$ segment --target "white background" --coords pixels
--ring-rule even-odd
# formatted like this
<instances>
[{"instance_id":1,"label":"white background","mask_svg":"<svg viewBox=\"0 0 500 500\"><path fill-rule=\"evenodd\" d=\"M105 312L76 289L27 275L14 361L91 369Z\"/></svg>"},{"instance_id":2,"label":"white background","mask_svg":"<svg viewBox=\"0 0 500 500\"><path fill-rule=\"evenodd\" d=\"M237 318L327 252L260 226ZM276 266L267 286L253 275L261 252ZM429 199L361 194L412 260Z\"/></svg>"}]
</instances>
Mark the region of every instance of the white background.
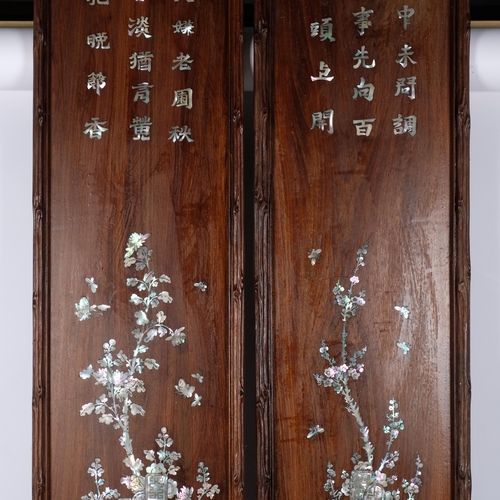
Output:
<instances>
[{"instance_id":1,"label":"white background","mask_svg":"<svg viewBox=\"0 0 500 500\"><path fill-rule=\"evenodd\" d=\"M32 291L32 205L31 201L32 163L32 29L1 28L0 33L0 324L0 333L3 347L0 362L0 469L3 475L2 498L31 499L31 455L32 329L31 309ZM500 53L500 30L476 30L472 32L471 55L471 248L472 272L471 371L473 392L472 409L472 452L473 500L491 499L498 493L496 453L500 448L500 377L498 369L500 362ZM424 482L433 472L424 470Z\"/></svg>"}]
</instances>

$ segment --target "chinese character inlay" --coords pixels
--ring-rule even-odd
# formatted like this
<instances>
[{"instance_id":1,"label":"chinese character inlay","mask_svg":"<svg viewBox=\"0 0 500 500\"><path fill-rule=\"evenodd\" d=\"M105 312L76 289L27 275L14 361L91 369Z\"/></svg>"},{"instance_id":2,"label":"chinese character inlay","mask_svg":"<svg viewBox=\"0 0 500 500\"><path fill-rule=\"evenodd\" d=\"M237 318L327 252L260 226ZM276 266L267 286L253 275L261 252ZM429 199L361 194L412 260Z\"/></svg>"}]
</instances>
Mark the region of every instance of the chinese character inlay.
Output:
<instances>
[{"instance_id":1,"label":"chinese character inlay","mask_svg":"<svg viewBox=\"0 0 500 500\"><path fill-rule=\"evenodd\" d=\"M403 19L404 27L405 30L407 30L410 23L409 18L413 16L415 12L413 8L410 8L406 5L403 6L405 7L401 10L397 10L398 16L401 19Z\"/></svg>"},{"instance_id":2,"label":"chinese character inlay","mask_svg":"<svg viewBox=\"0 0 500 500\"><path fill-rule=\"evenodd\" d=\"M88 75L87 88L88 90L92 89L96 91L97 95L100 95L100 90L104 88L106 86L106 82L104 80L107 78L101 72L97 73L93 72L92 73Z\"/></svg>"},{"instance_id":3,"label":"chinese character inlay","mask_svg":"<svg viewBox=\"0 0 500 500\"><path fill-rule=\"evenodd\" d=\"M140 18L135 19L129 18L128 32L129 36L137 35L135 36L139 38L142 34L146 38L150 38L153 36L149 32L149 24L148 17L141 16Z\"/></svg>"},{"instance_id":4,"label":"chinese character inlay","mask_svg":"<svg viewBox=\"0 0 500 500\"><path fill-rule=\"evenodd\" d=\"M194 142L194 141L191 137L191 129L186 125L183 127L175 126L171 128L170 133L171 134L168 139L168 140L172 140L172 142L187 140L189 142Z\"/></svg>"},{"instance_id":5,"label":"chinese character inlay","mask_svg":"<svg viewBox=\"0 0 500 500\"><path fill-rule=\"evenodd\" d=\"M191 59L189 53L185 55L182 51L179 56L175 59L173 60L174 66L172 66L172 70L178 69L181 71L187 70L191 70L191 68L190 64L194 61Z\"/></svg>"},{"instance_id":6,"label":"chinese character inlay","mask_svg":"<svg viewBox=\"0 0 500 500\"><path fill-rule=\"evenodd\" d=\"M96 138L100 140L104 132L110 130L103 126L108 123L105 121L99 122L99 117L94 117L96 118L91 118L92 122L85 123L86 128L83 133L88 134L90 139Z\"/></svg>"},{"instance_id":7,"label":"chinese character inlay","mask_svg":"<svg viewBox=\"0 0 500 500\"><path fill-rule=\"evenodd\" d=\"M315 77L311 76L311 80L314 81L323 80L331 82L334 78L333 76L328 76L331 71L329 67L324 61L320 61L319 76Z\"/></svg>"},{"instance_id":8,"label":"chinese character inlay","mask_svg":"<svg viewBox=\"0 0 500 500\"><path fill-rule=\"evenodd\" d=\"M370 69L375 67L375 59L373 59L371 64L367 64L368 56L368 52L369 51L365 50L365 46L363 46L358 50L353 58L353 59L358 62L352 67L355 69L359 68L362 64L363 69L364 68Z\"/></svg>"},{"instance_id":9,"label":"chinese character inlay","mask_svg":"<svg viewBox=\"0 0 500 500\"><path fill-rule=\"evenodd\" d=\"M327 126L327 132L332 135L334 131L333 126L333 122L334 110L330 109L323 112L318 112L312 113L312 123L311 130L318 128L323 132Z\"/></svg>"},{"instance_id":10,"label":"chinese character inlay","mask_svg":"<svg viewBox=\"0 0 500 500\"><path fill-rule=\"evenodd\" d=\"M191 20L185 21L178 20L174 25L171 26L174 28L174 33L179 33L184 34L188 36L192 34L194 34L194 24Z\"/></svg>"},{"instance_id":11,"label":"chinese character inlay","mask_svg":"<svg viewBox=\"0 0 500 500\"><path fill-rule=\"evenodd\" d=\"M417 131L416 129L417 125L417 119L415 115L411 115L406 117L402 117L402 115L398 113L398 117L392 120L393 121L394 133L395 135L399 135L407 133L411 135L411 136L415 136Z\"/></svg>"},{"instance_id":12,"label":"chinese character inlay","mask_svg":"<svg viewBox=\"0 0 500 500\"><path fill-rule=\"evenodd\" d=\"M418 63L409 57L415 53L411 50L411 46L408 46L406 43L402 48L400 53L397 55L401 58L395 61L403 67L407 67L408 63L414 64Z\"/></svg>"},{"instance_id":13,"label":"chinese character inlay","mask_svg":"<svg viewBox=\"0 0 500 500\"><path fill-rule=\"evenodd\" d=\"M146 71L151 72L152 62L152 58L155 56L149 51L143 52L137 53L135 52L129 57L130 61L130 69L136 69L140 71Z\"/></svg>"},{"instance_id":14,"label":"chinese character inlay","mask_svg":"<svg viewBox=\"0 0 500 500\"><path fill-rule=\"evenodd\" d=\"M192 96L193 92L191 88L176 90L174 92L174 100L171 106L181 107L185 107L188 109L192 109Z\"/></svg>"},{"instance_id":15,"label":"chinese character inlay","mask_svg":"<svg viewBox=\"0 0 500 500\"><path fill-rule=\"evenodd\" d=\"M353 120L353 124L355 125L356 129L356 134L359 136L369 136L371 132L373 127L373 122L377 119L375 118L371 118L373 119Z\"/></svg>"},{"instance_id":16,"label":"chinese character inlay","mask_svg":"<svg viewBox=\"0 0 500 500\"><path fill-rule=\"evenodd\" d=\"M109 5L109 0L86 0L89 5Z\"/></svg>"},{"instance_id":17,"label":"chinese character inlay","mask_svg":"<svg viewBox=\"0 0 500 500\"><path fill-rule=\"evenodd\" d=\"M195 0L185 0L189 3L194 3ZM179 0L174 0L175 2L179 2Z\"/></svg>"},{"instance_id":18,"label":"chinese character inlay","mask_svg":"<svg viewBox=\"0 0 500 500\"><path fill-rule=\"evenodd\" d=\"M401 78L397 79L396 84L396 91L395 96L403 95L407 95L411 99L415 99L415 94L416 78L417 77L413 76L408 78Z\"/></svg>"},{"instance_id":19,"label":"chinese character inlay","mask_svg":"<svg viewBox=\"0 0 500 500\"><path fill-rule=\"evenodd\" d=\"M364 78L361 78L360 84L354 87L354 92L353 99L357 99L358 97L362 97L369 101L372 101L374 93L375 87L372 83L366 83Z\"/></svg>"},{"instance_id":20,"label":"chinese character inlay","mask_svg":"<svg viewBox=\"0 0 500 500\"><path fill-rule=\"evenodd\" d=\"M353 14L356 18L356 20L354 23L358 28L358 32L362 37L364 34L366 29L372 25L371 21L369 19L370 15L375 11L371 10L367 10L363 7L361 7L361 11Z\"/></svg>"},{"instance_id":21,"label":"chinese character inlay","mask_svg":"<svg viewBox=\"0 0 500 500\"><path fill-rule=\"evenodd\" d=\"M107 32L101 32L103 33L99 33L88 35L87 38L87 43L91 48L96 49L110 49L110 42L106 46L105 43L108 39L108 37Z\"/></svg>"},{"instance_id":22,"label":"chinese character inlay","mask_svg":"<svg viewBox=\"0 0 500 500\"><path fill-rule=\"evenodd\" d=\"M318 22L314 22L310 24L311 33L311 37L315 37L319 35L321 41L325 41L327 40L331 42L335 41L335 38L333 36L333 26L331 22L332 18L323 18L321 26Z\"/></svg>"},{"instance_id":23,"label":"chinese character inlay","mask_svg":"<svg viewBox=\"0 0 500 500\"><path fill-rule=\"evenodd\" d=\"M154 85L152 85L147 82L144 82L132 87L132 89L136 90L136 92L134 98L134 102L136 102L140 100L147 104L150 102L150 89L154 87Z\"/></svg>"},{"instance_id":24,"label":"chinese character inlay","mask_svg":"<svg viewBox=\"0 0 500 500\"><path fill-rule=\"evenodd\" d=\"M143 117L137 117L133 119L133 123L128 127L133 129L134 136L132 140L144 140L142 141L150 140L150 128L152 124L150 117L145 116Z\"/></svg>"}]
</instances>

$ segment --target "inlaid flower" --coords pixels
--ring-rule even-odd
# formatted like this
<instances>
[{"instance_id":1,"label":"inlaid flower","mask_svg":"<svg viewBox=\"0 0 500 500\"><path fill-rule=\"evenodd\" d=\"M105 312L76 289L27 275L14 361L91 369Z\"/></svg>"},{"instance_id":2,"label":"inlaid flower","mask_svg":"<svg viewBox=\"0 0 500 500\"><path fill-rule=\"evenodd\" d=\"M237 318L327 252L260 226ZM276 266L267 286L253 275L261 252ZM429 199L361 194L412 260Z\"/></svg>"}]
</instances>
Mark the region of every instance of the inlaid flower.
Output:
<instances>
[{"instance_id":1,"label":"inlaid flower","mask_svg":"<svg viewBox=\"0 0 500 500\"><path fill-rule=\"evenodd\" d=\"M196 393L194 395L193 401L191 404L192 407L200 406L201 404L202 396L201 396Z\"/></svg>"},{"instance_id":2,"label":"inlaid flower","mask_svg":"<svg viewBox=\"0 0 500 500\"><path fill-rule=\"evenodd\" d=\"M81 297L80 301L79 302L75 304L76 311L75 314L81 322L82 321L83 321L89 318L90 318L91 314L90 309L90 303L87 297Z\"/></svg>"},{"instance_id":3,"label":"inlaid flower","mask_svg":"<svg viewBox=\"0 0 500 500\"><path fill-rule=\"evenodd\" d=\"M309 432L306 437L309 439L319 434L324 433L324 428L323 428L319 425L317 424L315 425L309 429Z\"/></svg>"},{"instance_id":4,"label":"inlaid flower","mask_svg":"<svg viewBox=\"0 0 500 500\"><path fill-rule=\"evenodd\" d=\"M411 345L406 342L397 342L396 344L398 348L400 348L404 355L408 354L411 348Z\"/></svg>"},{"instance_id":5,"label":"inlaid flower","mask_svg":"<svg viewBox=\"0 0 500 500\"><path fill-rule=\"evenodd\" d=\"M319 249L312 249L308 255L308 257L311 261L311 265L315 265L317 261L321 258L321 255L322 249L318 248Z\"/></svg>"},{"instance_id":6,"label":"inlaid flower","mask_svg":"<svg viewBox=\"0 0 500 500\"><path fill-rule=\"evenodd\" d=\"M395 306L394 308L397 312L398 310L399 315L405 318L406 319L408 319L410 314L410 309L406 306Z\"/></svg>"},{"instance_id":7,"label":"inlaid flower","mask_svg":"<svg viewBox=\"0 0 500 500\"><path fill-rule=\"evenodd\" d=\"M185 486L184 486L178 491L177 496L177 500L191 500L192 496L194 492L194 488L189 488Z\"/></svg>"},{"instance_id":8,"label":"inlaid flower","mask_svg":"<svg viewBox=\"0 0 500 500\"><path fill-rule=\"evenodd\" d=\"M185 327L181 327L173 331L170 336L165 340L171 340L173 347L178 346L185 342L186 336L184 332Z\"/></svg>"},{"instance_id":9,"label":"inlaid flower","mask_svg":"<svg viewBox=\"0 0 500 500\"><path fill-rule=\"evenodd\" d=\"M92 293L96 293L98 286L95 282L93 277L89 278L85 278L85 280L87 283Z\"/></svg>"},{"instance_id":10,"label":"inlaid flower","mask_svg":"<svg viewBox=\"0 0 500 500\"><path fill-rule=\"evenodd\" d=\"M181 378L175 386L176 392L177 394L181 395L185 398L190 398L192 397L195 390L195 387L188 384L185 380Z\"/></svg>"},{"instance_id":11,"label":"inlaid flower","mask_svg":"<svg viewBox=\"0 0 500 500\"><path fill-rule=\"evenodd\" d=\"M139 310L141 311L138 311L133 315L137 318L136 323L139 325L144 325L148 324L149 321L146 314L143 310Z\"/></svg>"},{"instance_id":12,"label":"inlaid flower","mask_svg":"<svg viewBox=\"0 0 500 500\"><path fill-rule=\"evenodd\" d=\"M135 251L139 249L150 235L151 234L142 234L133 232L130 236L128 240L125 255L124 257L127 258L131 257Z\"/></svg>"},{"instance_id":13,"label":"inlaid flower","mask_svg":"<svg viewBox=\"0 0 500 500\"><path fill-rule=\"evenodd\" d=\"M386 474L381 472L377 470L374 474L375 476L375 481L384 487L388 486L387 485L387 481L386 478L387 478Z\"/></svg>"},{"instance_id":14,"label":"inlaid flower","mask_svg":"<svg viewBox=\"0 0 500 500\"><path fill-rule=\"evenodd\" d=\"M194 286L200 290L201 291L205 293L208 287L206 283L202 281L194 283Z\"/></svg>"}]
</instances>

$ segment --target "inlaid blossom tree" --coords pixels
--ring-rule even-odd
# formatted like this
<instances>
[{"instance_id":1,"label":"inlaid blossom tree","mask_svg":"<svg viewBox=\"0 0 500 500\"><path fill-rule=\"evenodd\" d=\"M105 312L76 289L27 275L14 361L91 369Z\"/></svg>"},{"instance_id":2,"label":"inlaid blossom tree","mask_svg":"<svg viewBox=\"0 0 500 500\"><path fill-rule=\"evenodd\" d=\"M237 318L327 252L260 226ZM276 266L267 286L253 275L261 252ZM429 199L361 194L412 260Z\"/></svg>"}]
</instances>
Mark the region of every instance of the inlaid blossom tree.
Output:
<instances>
[{"instance_id":1,"label":"inlaid blossom tree","mask_svg":"<svg viewBox=\"0 0 500 500\"><path fill-rule=\"evenodd\" d=\"M325 340L321 340L320 355L329 364L322 374L315 374L314 376L319 386L330 388L337 394L342 396L347 410L354 418L358 428L364 456L355 451L352 457L354 467L350 474L344 469L341 474L342 483L339 490L335 484L336 473L330 461L327 466L327 479L324 488L334 500L346 497L356 500L400 500L402 492L394 486L399 477L391 472L399 458L399 452L392 447L399 434L404 428L404 423L399 414L399 406L395 398L390 399L387 417L387 424L383 426L383 432L388 436L385 453L378 467L374 464L374 446L370 440L369 429L362 417L359 405L352 395L350 385L353 380L357 380L364 371L364 364L360 362L367 352L366 346L349 354L347 324L365 304L366 292L362 289L356 294L355 290L360 281L358 273L365 264L365 258L368 248L367 243L357 251L356 265L347 289L338 281L333 289L335 297L335 305L341 309L342 324L341 337L341 351L337 359L330 355L328 346ZM415 461L416 471L414 477L410 480L402 479L401 487L408 500L415 500L421 484L421 469L423 465L418 454ZM393 485L393 489L385 490Z\"/></svg>"},{"instance_id":2,"label":"inlaid blossom tree","mask_svg":"<svg viewBox=\"0 0 500 500\"><path fill-rule=\"evenodd\" d=\"M92 402L84 404L80 412L81 416L95 414L99 416L99 422L112 427L119 432L118 442L125 452L123 462L130 472L120 480L133 494L133 500L146 500L154 498L165 498L183 500L191 499L195 489L179 485L173 478L180 468L176 463L182 455L172 449L173 441L163 426L155 441L158 449L144 450L145 459L150 463L146 468L143 462L134 452L130 430L130 417L145 415L145 409L133 401L135 394L146 391L145 383L142 377L145 370L157 370L161 367L156 360L146 356L151 342L157 338L163 338L175 347L185 342L186 336L183 327L173 329L166 324L167 317L163 308L173 301L168 291L163 289L171 280L165 273L157 277L151 266L152 251L144 245L150 234L132 233L128 240L124 260L125 268L135 267L136 276L126 279L126 285L135 290L128 301L137 309L134 314L134 327L131 333L135 341L135 347L129 355L117 348L117 340L111 339L103 344L103 357L97 361L97 366L89 365L79 373L82 379L93 379L96 385L103 389L103 393ZM117 489L104 488L103 469L100 459L96 458L88 470L95 483L95 491L82 496L82 500L96 500L120 498ZM83 297L75 305L75 314L81 322L109 310L109 305L91 305L88 297ZM210 484L208 468L200 461L197 479L201 484L197 492L197 499L204 497L213 498L219 491L218 486ZM85 278L92 293L96 292L98 287L93 278Z\"/></svg>"}]
</instances>

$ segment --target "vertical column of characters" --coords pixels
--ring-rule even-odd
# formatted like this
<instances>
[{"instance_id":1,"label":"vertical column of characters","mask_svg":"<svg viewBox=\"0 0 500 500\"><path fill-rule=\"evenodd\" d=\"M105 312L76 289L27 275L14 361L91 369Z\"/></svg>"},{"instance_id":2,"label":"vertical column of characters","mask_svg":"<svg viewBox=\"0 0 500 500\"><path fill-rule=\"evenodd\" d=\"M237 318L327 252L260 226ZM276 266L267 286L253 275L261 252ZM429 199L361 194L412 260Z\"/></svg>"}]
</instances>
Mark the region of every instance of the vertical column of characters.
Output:
<instances>
[{"instance_id":1,"label":"vertical column of characters","mask_svg":"<svg viewBox=\"0 0 500 500\"><path fill-rule=\"evenodd\" d=\"M176 107L183 107L189 110L193 108L193 93L192 84L188 87L184 88L175 88L173 91L173 101L171 106ZM191 127L188 124L183 123L174 125L170 128L168 140L174 142L194 142L192 135ZM173 59L171 68L174 73L186 72L187 71L191 72L194 61L190 54L186 52L180 51L178 55ZM172 26L174 36L190 37L195 34L195 27L194 22L190 19L178 19ZM194 0L186 0L187 3L194 3ZM177 3L180 0L173 0Z\"/></svg>"},{"instance_id":2,"label":"vertical column of characters","mask_svg":"<svg viewBox=\"0 0 500 500\"><path fill-rule=\"evenodd\" d=\"M154 56L150 46L153 36L150 31L149 12L143 12L149 15L141 15L137 17L129 17L127 29L129 38L135 38L139 39L141 47L133 52L129 57L129 69L139 75L138 81L131 85L133 100L137 109L141 108L142 112L147 113L142 116L138 115L134 117L128 127L132 132L134 141L150 141L152 123L149 111L150 101L150 94L154 86L151 82L151 75ZM144 0L135 0L135 2L144 3Z\"/></svg>"},{"instance_id":3,"label":"vertical column of characters","mask_svg":"<svg viewBox=\"0 0 500 500\"><path fill-rule=\"evenodd\" d=\"M336 41L333 35L333 30L332 17L321 18L321 23L317 21L310 22L310 37L315 39L320 43L331 43ZM334 134L333 120L334 116L334 110L331 108L323 110L312 112L312 124L310 130L318 129L329 134ZM312 82L324 81L322 82L332 82L335 76L331 75L330 61L319 60L318 76L310 76Z\"/></svg>"},{"instance_id":4,"label":"vertical column of characters","mask_svg":"<svg viewBox=\"0 0 500 500\"><path fill-rule=\"evenodd\" d=\"M407 116L403 116L402 113L398 113L398 116L392 120L394 135L408 134L413 137L417 132L417 118L414 114ZM413 101L416 96L416 90L417 78L414 73L412 76L404 76L396 80L396 91L395 96L406 96ZM418 63L411 57L415 55L411 46L405 43L398 53L398 58L396 61L407 73L413 72L413 67ZM402 27L405 32L410 28L411 20L416 11L405 4L402 9L397 9L398 18L402 21Z\"/></svg>"},{"instance_id":5,"label":"vertical column of characters","mask_svg":"<svg viewBox=\"0 0 500 500\"><path fill-rule=\"evenodd\" d=\"M371 77L369 70L373 70L376 66L376 61L371 52L371 48L368 44L372 44L371 33L372 21L371 16L375 14L373 9L367 9L363 6L356 12L351 12L354 17L354 26L360 37L367 37L368 43L361 45L352 58L354 62L353 67L356 70L360 70L361 74L359 84L355 84L353 88L353 100L364 99L369 102L373 102L375 90L375 85L369 81ZM377 117L356 117L352 120L357 136L369 137L372 131Z\"/></svg>"},{"instance_id":6,"label":"vertical column of characters","mask_svg":"<svg viewBox=\"0 0 500 500\"><path fill-rule=\"evenodd\" d=\"M98 66L87 75L87 90L95 92L99 97L108 83L106 81L107 77L104 73L103 61L96 58L99 62ZM109 130L108 121L95 116L85 123L83 132L89 139L102 139L103 134ZM86 42L89 50L102 51L111 49L111 43L107 31L99 31L87 35ZM109 6L109 0L86 0L87 4L95 8L102 5Z\"/></svg>"}]
</instances>

